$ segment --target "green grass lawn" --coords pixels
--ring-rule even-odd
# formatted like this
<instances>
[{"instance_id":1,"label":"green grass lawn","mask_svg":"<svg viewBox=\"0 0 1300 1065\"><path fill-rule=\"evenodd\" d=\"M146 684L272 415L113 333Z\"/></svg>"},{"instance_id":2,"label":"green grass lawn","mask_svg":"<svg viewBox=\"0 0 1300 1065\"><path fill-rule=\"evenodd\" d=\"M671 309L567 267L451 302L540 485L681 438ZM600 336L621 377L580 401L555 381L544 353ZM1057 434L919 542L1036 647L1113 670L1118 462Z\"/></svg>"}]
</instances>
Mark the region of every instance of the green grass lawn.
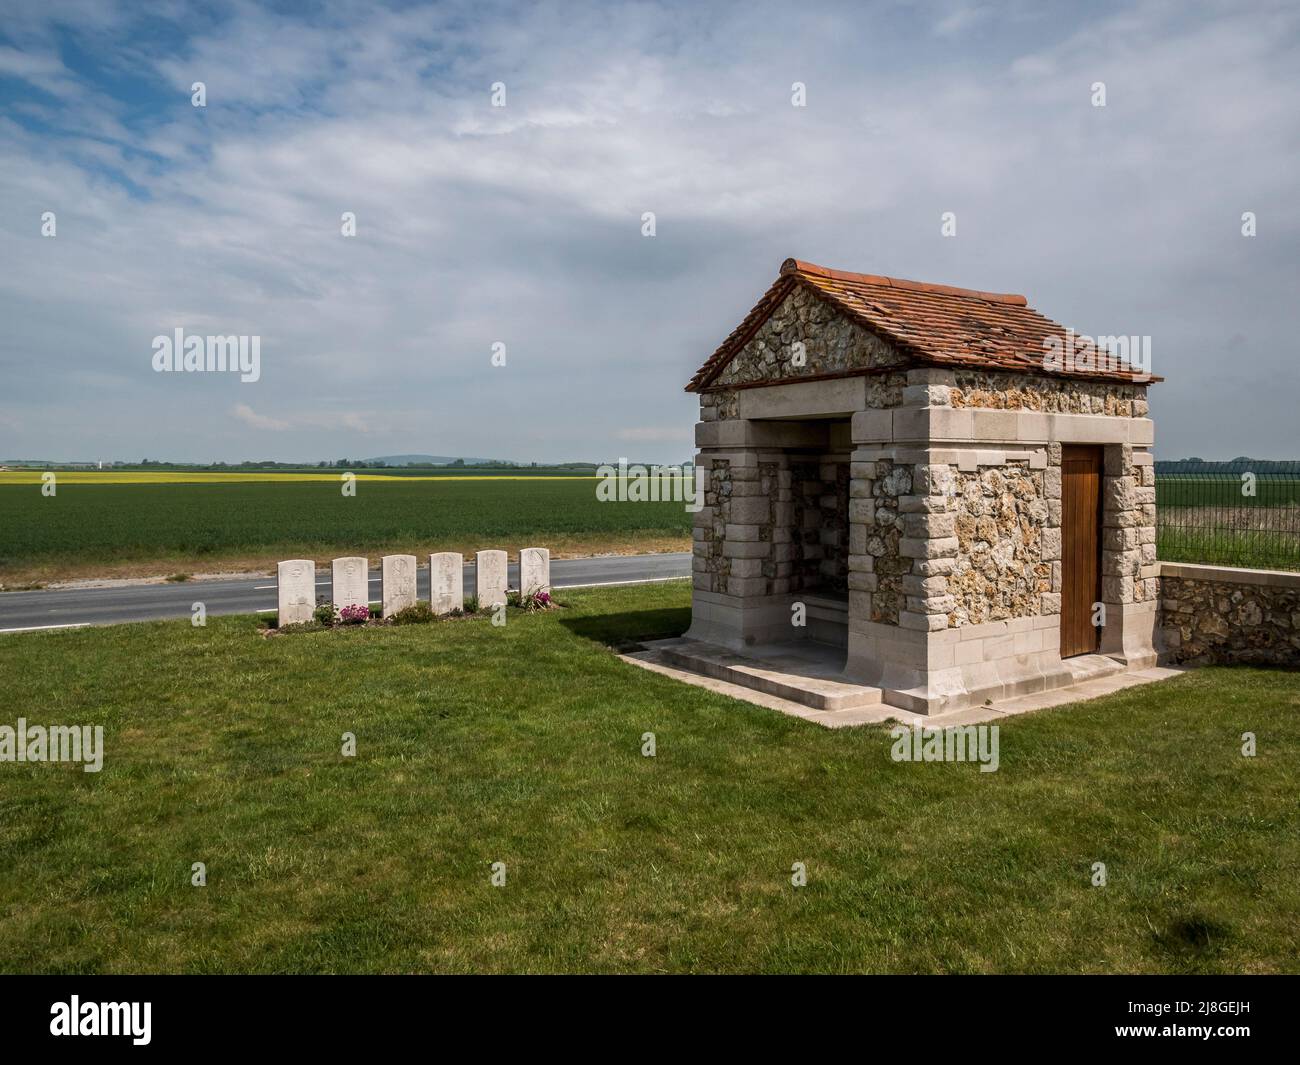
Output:
<instances>
[{"instance_id":1,"label":"green grass lawn","mask_svg":"<svg viewBox=\"0 0 1300 1065\"><path fill-rule=\"evenodd\" d=\"M1000 771L982 775L973 764L895 764L884 727L830 731L647 672L613 657L607 643L682 631L688 620L689 589L679 583L563 594L568 609L511 617L503 629L481 618L262 638L252 618L212 619L205 630L170 622L0 637L0 723L104 724L107 755L99 775L66 765L0 765L0 970L11 972L687 971L1296 972L1300 885L1296 774L1300 759L1300 676L1282 671L1212 669L1001 725ZM1258 735L1258 757L1240 756L1242 732ZM1109 886L1089 886L1095 861L1108 864ZM208 887L189 885L194 861L207 863ZM356 733L357 757L339 755L342 733ZM790 885L793 862L807 863L808 886ZM506 862L506 886L490 886L491 863ZM657 734L657 757L640 756L644 732Z\"/></svg>"}]
</instances>

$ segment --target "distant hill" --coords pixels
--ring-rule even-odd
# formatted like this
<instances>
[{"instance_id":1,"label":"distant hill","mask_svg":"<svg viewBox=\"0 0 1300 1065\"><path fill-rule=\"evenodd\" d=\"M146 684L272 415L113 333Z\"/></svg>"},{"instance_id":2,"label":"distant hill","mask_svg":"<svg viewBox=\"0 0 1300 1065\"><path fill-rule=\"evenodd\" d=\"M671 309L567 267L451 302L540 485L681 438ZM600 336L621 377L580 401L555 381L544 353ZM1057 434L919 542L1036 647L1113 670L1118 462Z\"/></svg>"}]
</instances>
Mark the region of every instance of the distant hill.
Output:
<instances>
[{"instance_id":1,"label":"distant hill","mask_svg":"<svg viewBox=\"0 0 1300 1065\"><path fill-rule=\"evenodd\" d=\"M462 457L466 466L491 461L486 459L457 456L441 456L422 454L399 455L381 456L363 460L368 463L382 463L392 466L400 466L410 464L431 465L447 465Z\"/></svg>"}]
</instances>

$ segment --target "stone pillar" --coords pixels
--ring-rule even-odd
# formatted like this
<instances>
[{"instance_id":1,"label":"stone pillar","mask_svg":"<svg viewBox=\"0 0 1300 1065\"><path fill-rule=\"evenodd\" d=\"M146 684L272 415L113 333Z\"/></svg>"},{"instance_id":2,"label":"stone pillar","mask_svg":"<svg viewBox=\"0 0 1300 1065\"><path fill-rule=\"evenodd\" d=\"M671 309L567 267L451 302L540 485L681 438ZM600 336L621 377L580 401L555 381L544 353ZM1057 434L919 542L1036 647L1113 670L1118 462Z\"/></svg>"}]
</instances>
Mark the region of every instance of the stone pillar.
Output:
<instances>
[{"instance_id":1,"label":"stone pillar","mask_svg":"<svg viewBox=\"0 0 1300 1065\"><path fill-rule=\"evenodd\" d=\"M932 674L945 663L937 651L941 631L948 628L946 580L957 543L947 532L951 517L925 449L884 445L881 420L855 415L850 487L849 619L847 677L883 688L889 703L919 713L927 713L940 695L935 686L944 679Z\"/></svg>"},{"instance_id":2,"label":"stone pillar","mask_svg":"<svg viewBox=\"0 0 1300 1065\"><path fill-rule=\"evenodd\" d=\"M1159 566L1156 560L1156 517L1153 455L1146 448L1136 449L1127 443L1106 446L1103 486L1102 602L1105 606L1105 622L1101 635L1100 652L1133 668L1145 668L1157 663L1155 645L1159 591Z\"/></svg>"},{"instance_id":3,"label":"stone pillar","mask_svg":"<svg viewBox=\"0 0 1300 1065\"><path fill-rule=\"evenodd\" d=\"M791 637L788 599L768 585L775 579L773 500L765 494L759 449L750 447L710 453L702 451L695 461L707 471L704 506L695 515L693 533L693 598L692 625L688 637L737 649Z\"/></svg>"},{"instance_id":4,"label":"stone pillar","mask_svg":"<svg viewBox=\"0 0 1300 1065\"><path fill-rule=\"evenodd\" d=\"M811 422L756 421L734 419L697 424L698 466L706 472L703 505L693 518L693 611L688 637L738 650L758 644L785 642L803 637L804 631L792 625L791 605L798 552L788 448L826 448L828 429Z\"/></svg>"}]
</instances>

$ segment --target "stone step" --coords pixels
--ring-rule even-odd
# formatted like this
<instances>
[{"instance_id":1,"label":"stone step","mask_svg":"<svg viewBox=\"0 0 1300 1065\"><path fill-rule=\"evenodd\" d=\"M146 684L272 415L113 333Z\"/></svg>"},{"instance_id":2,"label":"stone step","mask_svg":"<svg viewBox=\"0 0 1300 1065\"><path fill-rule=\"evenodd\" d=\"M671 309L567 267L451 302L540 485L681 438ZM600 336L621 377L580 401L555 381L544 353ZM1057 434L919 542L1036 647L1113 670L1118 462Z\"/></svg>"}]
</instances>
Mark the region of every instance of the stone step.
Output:
<instances>
[{"instance_id":1,"label":"stone step","mask_svg":"<svg viewBox=\"0 0 1300 1065\"><path fill-rule=\"evenodd\" d=\"M1073 677L1073 683L1077 684L1121 673L1125 670L1125 665L1102 654L1085 654L1062 659L1061 664L1065 671Z\"/></svg>"},{"instance_id":2,"label":"stone step","mask_svg":"<svg viewBox=\"0 0 1300 1065\"><path fill-rule=\"evenodd\" d=\"M739 685L816 709L827 711L851 710L879 704L882 696L880 688L844 681L814 659L793 655L746 657L721 647L692 640L678 639L658 641L644 645L660 653L664 663L718 680Z\"/></svg>"}]
</instances>

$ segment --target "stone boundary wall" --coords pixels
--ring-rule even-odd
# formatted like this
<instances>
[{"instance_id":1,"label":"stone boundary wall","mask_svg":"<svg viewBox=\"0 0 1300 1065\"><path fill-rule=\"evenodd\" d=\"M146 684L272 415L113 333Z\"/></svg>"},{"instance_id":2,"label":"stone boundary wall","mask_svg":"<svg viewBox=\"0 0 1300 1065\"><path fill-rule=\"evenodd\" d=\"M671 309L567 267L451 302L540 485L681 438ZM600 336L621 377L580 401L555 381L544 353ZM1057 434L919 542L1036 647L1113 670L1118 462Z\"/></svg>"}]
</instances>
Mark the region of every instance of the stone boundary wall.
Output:
<instances>
[{"instance_id":1,"label":"stone boundary wall","mask_svg":"<svg viewBox=\"0 0 1300 1065\"><path fill-rule=\"evenodd\" d=\"M1160 616L1161 658L1167 662L1195 664L1228 663L1300 666L1300 573L1172 563L1160 563Z\"/></svg>"}]
</instances>

